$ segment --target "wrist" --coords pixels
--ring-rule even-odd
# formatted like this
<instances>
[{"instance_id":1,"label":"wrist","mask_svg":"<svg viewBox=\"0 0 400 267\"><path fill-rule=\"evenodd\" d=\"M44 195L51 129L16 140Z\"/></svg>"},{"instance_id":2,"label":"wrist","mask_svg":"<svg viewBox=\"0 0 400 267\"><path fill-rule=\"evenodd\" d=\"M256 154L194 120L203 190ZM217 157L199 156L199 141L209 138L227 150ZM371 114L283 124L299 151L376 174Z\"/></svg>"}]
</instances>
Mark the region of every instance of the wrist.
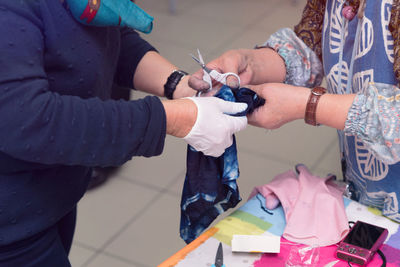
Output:
<instances>
[{"instance_id":1,"label":"wrist","mask_svg":"<svg viewBox=\"0 0 400 267\"><path fill-rule=\"evenodd\" d=\"M190 75L185 75L178 84L173 94L173 99L177 99L185 97L191 97L196 95L197 91L191 88L188 83Z\"/></svg>"},{"instance_id":2,"label":"wrist","mask_svg":"<svg viewBox=\"0 0 400 267\"><path fill-rule=\"evenodd\" d=\"M169 99L173 99L173 95L176 90L179 83L181 82L182 78L188 74L187 72L180 70L173 70L172 72L167 79L166 83L164 85L164 96Z\"/></svg>"},{"instance_id":3,"label":"wrist","mask_svg":"<svg viewBox=\"0 0 400 267\"><path fill-rule=\"evenodd\" d=\"M317 112L317 121L322 124L331 127L341 130L344 129L349 110L353 103L356 94L326 94L322 96L319 102ZM334 116L331 115L334 114Z\"/></svg>"},{"instance_id":4,"label":"wrist","mask_svg":"<svg viewBox=\"0 0 400 267\"><path fill-rule=\"evenodd\" d=\"M197 117L197 105L192 100L183 98L183 99L170 100L162 101L165 110L166 116L166 130L167 134L180 138L185 137L190 131L194 125L196 121Z\"/></svg>"},{"instance_id":5,"label":"wrist","mask_svg":"<svg viewBox=\"0 0 400 267\"><path fill-rule=\"evenodd\" d=\"M321 87L316 87L311 90L311 91L308 98L306 106L304 115L304 119L306 123L314 126L319 126L320 124L317 120L317 112L318 106L320 99L327 91L325 88Z\"/></svg>"},{"instance_id":6,"label":"wrist","mask_svg":"<svg viewBox=\"0 0 400 267\"><path fill-rule=\"evenodd\" d=\"M286 93L288 96L286 100L285 99L286 105L287 107L288 105L288 113L292 113L289 115L291 119L291 121L300 119L303 120L304 118L305 113L308 99L310 94L310 88L296 86L285 84L285 86L292 88L288 91Z\"/></svg>"}]
</instances>

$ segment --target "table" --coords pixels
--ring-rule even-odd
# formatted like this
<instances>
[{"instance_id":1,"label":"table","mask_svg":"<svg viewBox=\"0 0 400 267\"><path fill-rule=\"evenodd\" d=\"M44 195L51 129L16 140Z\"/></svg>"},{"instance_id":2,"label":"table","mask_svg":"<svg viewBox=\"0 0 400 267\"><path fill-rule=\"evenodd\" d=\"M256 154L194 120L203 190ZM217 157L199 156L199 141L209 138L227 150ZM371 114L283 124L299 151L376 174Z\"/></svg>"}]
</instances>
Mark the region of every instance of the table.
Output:
<instances>
[{"instance_id":1,"label":"table","mask_svg":"<svg viewBox=\"0 0 400 267\"><path fill-rule=\"evenodd\" d=\"M217 223L192 242L163 262L157 267L184 267L211 266L215 259L216 252L219 242L223 243L224 262L227 267L242 267L252 266L256 267L267 266L284 266L291 252L297 249L307 247L304 245L296 244L281 238L281 244L280 253L276 254L262 253L244 253L232 252L231 246L231 242L233 235L254 235L273 234L281 236L284 230L285 224L285 219L282 207L275 209L271 215L262 210L260 204L260 195L247 201L245 204ZM399 224L382 216L379 210L362 205L345 197L344 202L347 215L349 221L355 221L359 220L384 227L388 229L389 233L385 243L381 248L387 259L387 267L400 267L400 237ZM348 263L335 258L336 245L319 248L319 259L318 264L311 266L332 267L348 267ZM382 260L377 253L367 267L381 266Z\"/></svg>"}]
</instances>

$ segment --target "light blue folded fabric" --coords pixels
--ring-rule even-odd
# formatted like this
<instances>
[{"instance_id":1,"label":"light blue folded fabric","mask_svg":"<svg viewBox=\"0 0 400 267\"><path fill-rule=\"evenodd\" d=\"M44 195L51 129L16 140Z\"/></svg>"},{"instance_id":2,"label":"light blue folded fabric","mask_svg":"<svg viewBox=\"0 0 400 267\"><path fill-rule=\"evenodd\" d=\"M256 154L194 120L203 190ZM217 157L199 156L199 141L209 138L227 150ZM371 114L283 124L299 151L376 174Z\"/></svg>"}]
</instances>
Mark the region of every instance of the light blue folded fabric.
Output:
<instances>
[{"instance_id":1,"label":"light blue folded fabric","mask_svg":"<svg viewBox=\"0 0 400 267\"><path fill-rule=\"evenodd\" d=\"M145 33L149 33L152 31L154 18L149 15L137 5L129 0L66 0L66 1L71 12L75 19L86 25L99 26L126 26Z\"/></svg>"}]
</instances>

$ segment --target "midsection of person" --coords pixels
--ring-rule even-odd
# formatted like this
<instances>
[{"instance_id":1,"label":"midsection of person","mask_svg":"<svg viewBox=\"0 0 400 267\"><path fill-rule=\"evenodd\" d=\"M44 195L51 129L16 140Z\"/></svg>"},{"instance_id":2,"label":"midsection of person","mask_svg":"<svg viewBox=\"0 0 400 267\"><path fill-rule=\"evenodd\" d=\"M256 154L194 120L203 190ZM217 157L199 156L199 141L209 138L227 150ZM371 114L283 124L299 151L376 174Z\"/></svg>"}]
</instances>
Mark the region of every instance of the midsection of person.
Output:
<instances>
[{"instance_id":1,"label":"midsection of person","mask_svg":"<svg viewBox=\"0 0 400 267\"><path fill-rule=\"evenodd\" d=\"M21 19L16 22L16 28L11 30L7 46L18 48L20 43L15 39L13 31L30 36L42 36L42 41L24 40L28 44L32 43L36 54L26 58L26 67L13 71L0 75L0 89L9 94L9 98L17 103L15 112L16 119L20 119L18 112L26 112L22 107L36 104L37 98L25 99L22 95L17 101L13 92L23 88L28 93L36 86L43 86L43 91L50 91L45 101L41 98L41 104L34 114L26 114L27 125L45 129L57 116L61 109L70 109L70 114L63 115L62 127L73 129L79 127L79 120L83 117L82 110L74 109L73 102L91 98L99 106L97 97L103 100L109 99L116 72L120 48L120 29L116 27L90 27L81 25L73 19L60 1L44 0L32 3L36 8L18 7L19 3L6 3L5 20L13 10ZM44 131L47 140L34 138L36 134L40 135L40 130L26 133L26 142L21 137L23 149L14 151L11 144L3 139L0 144L0 246L4 246L32 236L48 228L73 209L84 193L90 178L90 166L103 163L98 153L89 153L91 148L87 148L92 162L83 162L81 154L85 152L85 145L102 133L94 129L91 134L89 129L86 134L71 136L69 144L60 144L53 149L52 144L60 142L61 136ZM38 117L47 112L53 106L55 111L40 118L42 123L29 125L29 119ZM74 143L83 149L70 156L69 146ZM23 135L25 129L16 126L7 128L15 135L21 131ZM103 138L110 144L114 142L118 144L117 138L111 136ZM36 144L38 139L43 143L42 150L37 150ZM63 96L74 96L66 101L61 101ZM95 121L96 117L88 118L87 123ZM104 143L99 143L99 151ZM103 126L107 127L108 122L105 121ZM87 109L92 108L88 102ZM98 113L99 118L105 115ZM129 156L121 156L127 160ZM63 165L63 157L67 158ZM29 28L25 25L35 25ZM27 53L23 50L17 53ZM71 134L65 130L65 135ZM61 129L57 134L62 134Z\"/></svg>"},{"instance_id":2,"label":"midsection of person","mask_svg":"<svg viewBox=\"0 0 400 267\"><path fill-rule=\"evenodd\" d=\"M397 84L393 69L394 54L393 49L393 39L388 28L392 1L374 1L370 0L366 1L366 8L359 38L360 42L352 58L357 29L358 19L356 15L347 25L343 25L342 6L342 1L334 0L327 2L325 14L323 38L323 63L329 92L339 94L350 93L367 92L368 85L372 82L393 85ZM400 164L389 165L377 159L365 146L357 136L345 136L342 131L338 131L341 147L346 163L346 178L355 188L353 197L362 203L375 206L381 208L386 216L399 220L400 216L398 213L396 193L400 191L400 185L397 178L400 173ZM346 92L346 85L350 78L350 91ZM341 49L343 53L343 61L340 60ZM353 71L351 71L351 65L352 59L354 63ZM345 40L341 45L341 38ZM344 29L344 35L341 34Z\"/></svg>"}]
</instances>

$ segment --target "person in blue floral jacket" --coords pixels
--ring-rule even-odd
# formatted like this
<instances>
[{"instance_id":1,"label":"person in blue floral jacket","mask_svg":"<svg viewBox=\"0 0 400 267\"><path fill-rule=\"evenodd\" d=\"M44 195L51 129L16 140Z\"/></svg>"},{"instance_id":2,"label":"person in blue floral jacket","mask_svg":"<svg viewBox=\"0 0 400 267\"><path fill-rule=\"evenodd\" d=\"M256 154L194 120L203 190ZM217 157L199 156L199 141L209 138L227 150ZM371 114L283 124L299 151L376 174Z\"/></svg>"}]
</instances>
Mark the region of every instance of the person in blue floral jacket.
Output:
<instances>
[{"instance_id":1,"label":"person in blue floral jacket","mask_svg":"<svg viewBox=\"0 0 400 267\"><path fill-rule=\"evenodd\" d=\"M400 65L400 0L384 0L380 1L368 0L308 0L300 23L292 29L288 28L281 29L271 35L265 43L257 49L241 49L228 51L207 65L212 68L238 73L241 79L241 85L246 85L267 100L266 104L248 117L250 124L269 129L276 129L292 120L303 119L313 125L323 124L338 129L338 133L345 179L349 183L352 197L359 202L381 209L384 215L396 221L400 222ZM191 77L190 83L193 88L205 88L208 86L200 81L201 71ZM325 76L327 84L327 91L318 87ZM232 86L236 86L237 82L233 77L229 82Z\"/></svg>"}]
</instances>

